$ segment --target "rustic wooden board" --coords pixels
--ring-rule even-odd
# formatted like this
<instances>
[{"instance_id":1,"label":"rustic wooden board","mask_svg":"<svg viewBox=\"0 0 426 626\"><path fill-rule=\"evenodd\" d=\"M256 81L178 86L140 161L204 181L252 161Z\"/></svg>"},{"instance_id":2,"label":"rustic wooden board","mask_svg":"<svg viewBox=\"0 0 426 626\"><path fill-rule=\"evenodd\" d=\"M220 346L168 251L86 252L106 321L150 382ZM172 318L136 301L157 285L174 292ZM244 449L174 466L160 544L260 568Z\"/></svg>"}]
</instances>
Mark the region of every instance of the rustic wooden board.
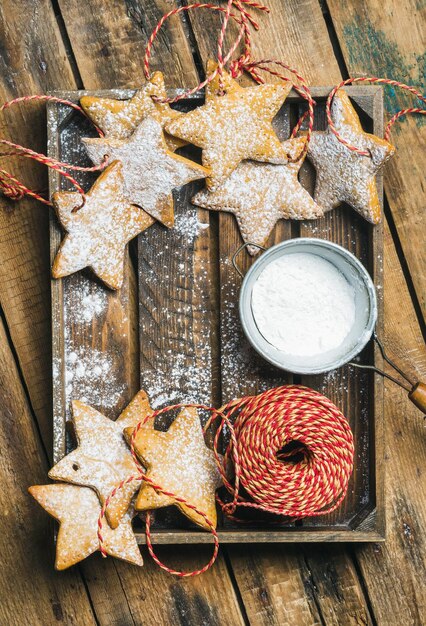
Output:
<instances>
[{"instance_id":1,"label":"rustic wooden board","mask_svg":"<svg viewBox=\"0 0 426 626\"><path fill-rule=\"evenodd\" d=\"M348 3L341 0L331 0L327 3L347 68L350 76L374 76L391 78L416 87L422 93L426 92L424 64L426 4L417 0L386 0L386 11L378 10L377 0L359 0L355 3ZM398 121L391 131L391 141L397 148L396 154L389 162L384 173L384 182L387 199L391 210L390 218L394 224L406 265L405 274L413 285L423 319L426 322L426 249L424 235L426 226L424 157L426 145L426 129L424 115L411 115ZM423 106L421 102L400 89L385 88L384 101L388 119L396 112L406 107Z\"/></svg>"},{"instance_id":2,"label":"rustic wooden board","mask_svg":"<svg viewBox=\"0 0 426 626\"><path fill-rule=\"evenodd\" d=\"M317 623L342 624L369 623L367 601L361 581L354 574L352 551L344 544L336 545L332 555L320 545L316 551L311 543L293 550L287 545L270 549L264 544L246 548L231 545L227 548L236 583L240 590L249 622L254 626L268 626L272 623L288 626ZM253 58L279 58L301 71L311 85L328 85L338 83L342 78L323 12L325 5L315 0L284 3L280 0L269 0L268 5L271 10L270 15L255 14L262 26L253 38ZM202 66L215 50L217 34L220 24L219 17L208 11L194 11L189 16ZM238 242L238 228L234 220L224 213L219 218L222 237L233 238ZM235 25L229 26L230 36L235 36ZM249 83L248 77L240 77L245 83ZM263 556L266 549L267 561Z\"/></svg>"},{"instance_id":3,"label":"rustic wooden board","mask_svg":"<svg viewBox=\"0 0 426 626\"><path fill-rule=\"evenodd\" d=\"M264 364L248 346L239 328L236 303L241 280L230 265L230 257L240 243L238 232L223 225L234 217L198 210L187 201L195 187L176 193L177 226L169 232L157 224L139 237L139 305L141 385L147 390L155 407L177 401L220 402L245 393L251 393L293 380L291 376ZM55 460L67 450L65 424L71 397L82 397L111 416L116 414L134 392L136 375L134 362L136 315L132 282L132 267L129 261L128 279L121 293L112 294L83 273L53 283L52 290L54 318L54 361L57 372L55 391ZM221 542L297 541L381 541L384 535L381 459L383 455L382 420L382 384L351 368L344 368L342 372L302 381L328 394L346 413L356 436L356 467L344 505L331 516L271 527L264 523L243 530L226 521L219 526ZM365 263L377 284L380 307L379 328L382 322L381 227L372 228L351 211L344 208L312 224L280 222L271 239L271 243L299 235L328 237L348 247ZM79 136L87 136L89 129L79 116L52 105L49 109L49 149L53 155L82 163L86 159L79 146ZM156 543L209 543L210 536L190 527L178 514L158 513L154 531ZM378 88L354 87L348 90L358 106L367 129L380 134L382 121L381 92ZM278 132L284 139L289 133L289 115L296 115L301 103L292 93L275 122ZM76 371L70 385L70 372L83 355L89 375L94 366L101 377L108 370L108 385L94 385ZM314 89L314 97L320 102L317 123L324 125L321 109L328 89ZM61 232L52 220L52 256L56 251ZM301 179L308 188L312 185L312 171L307 165ZM59 182L53 172L50 179L52 193ZM60 95L75 100L83 94L73 92ZM372 350L365 350L364 360L369 363L373 357ZM115 90L116 97L128 97L132 92ZM199 99L195 98L182 106L193 106ZM90 177L83 175L80 182L87 185ZM144 533L138 533L138 540L144 542Z\"/></svg>"}]
</instances>

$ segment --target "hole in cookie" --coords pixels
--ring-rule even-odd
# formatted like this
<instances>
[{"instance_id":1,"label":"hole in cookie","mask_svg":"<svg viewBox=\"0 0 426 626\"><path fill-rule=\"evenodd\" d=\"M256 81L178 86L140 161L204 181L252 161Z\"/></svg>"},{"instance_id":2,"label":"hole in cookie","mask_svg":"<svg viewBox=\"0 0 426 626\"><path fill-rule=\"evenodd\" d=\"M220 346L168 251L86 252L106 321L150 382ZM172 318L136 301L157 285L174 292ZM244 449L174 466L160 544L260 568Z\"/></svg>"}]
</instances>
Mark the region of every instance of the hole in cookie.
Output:
<instances>
[{"instance_id":1,"label":"hole in cookie","mask_svg":"<svg viewBox=\"0 0 426 626\"><path fill-rule=\"evenodd\" d=\"M72 464L72 468L74 471L78 471L80 468L79 464L78 463L74 463Z\"/></svg>"},{"instance_id":2,"label":"hole in cookie","mask_svg":"<svg viewBox=\"0 0 426 626\"><path fill-rule=\"evenodd\" d=\"M277 451L276 456L277 460L283 463L289 463L293 465L302 461L306 459L309 455L309 451L306 445L301 442L297 440L293 440L285 445Z\"/></svg>"}]
</instances>

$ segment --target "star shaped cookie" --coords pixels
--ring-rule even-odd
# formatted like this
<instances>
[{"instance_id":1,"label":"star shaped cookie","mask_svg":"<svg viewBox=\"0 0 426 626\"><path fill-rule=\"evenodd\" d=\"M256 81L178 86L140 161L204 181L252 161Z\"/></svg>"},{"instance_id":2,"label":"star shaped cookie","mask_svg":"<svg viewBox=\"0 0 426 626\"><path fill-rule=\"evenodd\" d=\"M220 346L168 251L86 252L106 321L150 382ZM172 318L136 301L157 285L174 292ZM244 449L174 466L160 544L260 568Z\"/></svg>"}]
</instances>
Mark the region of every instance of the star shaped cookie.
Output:
<instances>
[{"instance_id":1,"label":"star shaped cookie","mask_svg":"<svg viewBox=\"0 0 426 626\"><path fill-rule=\"evenodd\" d=\"M300 220L317 218L323 215L322 209L302 186L298 179L298 173L305 157L301 156L296 162L289 161L286 165L277 165L247 161L243 161L223 184L214 192L205 189L196 194L192 201L196 205L204 208L232 212L236 217L243 240L247 243L251 242L261 246L265 245L277 221L282 218ZM306 138L300 137L283 142L283 147L292 160L301 154ZM254 256L260 250L253 246L247 246L248 251Z\"/></svg>"},{"instance_id":2,"label":"star shaped cookie","mask_svg":"<svg viewBox=\"0 0 426 626\"><path fill-rule=\"evenodd\" d=\"M151 77L134 95L131 99L126 100L89 96L83 96L79 102L89 118L104 132L105 136L120 139L125 139L133 133L142 120L149 116L157 120L162 126L183 114L171 108L168 104L155 101L152 96L167 98L162 71L153 72ZM165 137L168 148L173 151L187 143L178 138L167 135Z\"/></svg>"},{"instance_id":3,"label":"star shaped cookie","mask_svg":"<svg viewBox=\"0 0 426 626\"><path fill-rule=\"evenodd\" d=\"M56 557L55 566L57 570L63 570L81 561L99 549L99 543L97 534L98 526L98 519L101 507L95 492L89 488L66 484L33 485L28 491L48 513L60 522L56 546ZM143 560L131 524L134 514L133 510L129 510L115 530L110 528L105 522L102 529L105 550L109 555L139 566L143 566Z\"/></svg>"},{"instance_id":4,"label":"star shaped cookie","mask_svg":"<svg viewBox=\"0 0 426 626\"><path fill-rule=\"evenodd\" d=\"M228 73L224 72L225 95L218 95L219 81L215 78L207 89L205 104L165 125L167 132L202 148L202 164L211 169L211 173L206 182L209 189L215 191L231 174L242 160L246 159L274 163L287 163L287 156L272 126L272 121L284 102L291 89L291 84L280 85L264 84L246 88L242 88ZM209 74L216 66L210 63L207 69Z\"/></svg>"},{"instance_id":5,"label":"star shaped cookie","mask_svg":"<svg viewBox=\"0 0 426 626\"><path fill-rule=\"evenodd\" d=\"M49 472L49 478L78 485L90 487L96 491L102 505L112 491L120 482L137 473L137 467L122 434L125 427L133 428L146 416L152 412L147 396L144 391L140 391L116 420L112 421L91 407L77 401L72 401L73 422L78 443L78 447L59 461ZM111 528L116 528L128 509L133 496L141 484L141 480L135 480L122 487L111 500L106 510L106 517ZM148 420L145 428L153 428L153 421Z\"/></svg>"},{"instance_id":6,"label":"star shaped cookie","mask_svg":"<svg viewBox=\"0 0 426 626\"><path fill-rule=\"evenodd\" d=\"M316 183L314 197L317 203L323 207L324 211L329 211L345 201L367 220L375 224L380 221L382 213L376 185L375 176L384 164L395 152L395 147L388 142L364 131L357 114L346 92L341 89L336 92L331 107L331 115L337 131L351 145L370 152L370 156L362 156L344 146L330 130L313 132L308 150L308 157L316 168Z\"/></svg>"},{"instance_id":7,"label":"star shaped cookie","mask_svg":"<svg viewBox=\"0 0 426 626\"><path fill-rule=\"evenodd\" d=\"M212 523L216 526L217 516L215 501L215 493L221 484L221 478L213 452L206 447L198 413L194 408L185 408L178 415L167 432L148 430L138 432L135 439L135 452L147 471L147 476L165 490L185 499L200 511L204 512ZM206 529L210 529L204 518L185 505L168 496L156 492L152 486L143 482L136 501L136 510L145 511L175 505L193 522ZM124 430L126 439L129 443L134 429L128 428Z\"/></svg>"},{"instance_id":8,"label":"star shaped cookie","mask_svg":"<svg viewBox=\"0 0 426 626\"><path fill-rule=\"evenodd\" d=\"M91 160L96 164L100 164L106 155L113 160L122 161L125 184L125 190L128 201L141 207L153 217L167 226L172 226L174 222L173 199L172 190L192 181L206 177L210 173L206 168L188 159L170 152L167 148L160 123L152 118L145 118L129 138L125 140L121 140L113 138L95 139L82 139Z\"/></svg>"},{"instance_id":9,"label":"star shaped cookie","mask_svg":"<svg viewBox=\"0 0 426 626\"><path fill-rule=\"evenodd\" d=\"M126 244L138 234L148 228L154 221L151 216L139 208L131 205L125 196L124 188L123 169L121 163L115 161L104 170L86 195L85 205L80 208L83 199L80 193L70 192L58 192L53 195L52 199L59 221L67 232L53 263L52 274L55 278L63 277L74 273L89 266L97 276L110 288L118 289L122 286L124 271L124 253Z\"/></svg>"}]
</instances>

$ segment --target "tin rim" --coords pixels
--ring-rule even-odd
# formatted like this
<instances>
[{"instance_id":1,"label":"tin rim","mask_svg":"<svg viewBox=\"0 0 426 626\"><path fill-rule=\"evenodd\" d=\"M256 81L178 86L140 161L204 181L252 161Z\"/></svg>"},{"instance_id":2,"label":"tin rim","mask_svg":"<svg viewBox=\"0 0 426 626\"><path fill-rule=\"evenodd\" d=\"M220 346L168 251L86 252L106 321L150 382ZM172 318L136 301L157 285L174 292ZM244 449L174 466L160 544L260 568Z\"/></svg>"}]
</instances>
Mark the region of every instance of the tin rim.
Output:
<instances>
[{"instance_id":1,"label":"tin rim","mask_svg":"<svg viewBox=\"0 0 426 626\"><path fill-rule=\"evenodd\" d=\"M239 311L240 321L245 335L252 346L265 360L282 370L298 374L317 374L329 372L342 366L348 362L361 352L371 338L377 319L377 298L374 284L366 268L351 252L336 243L317 238L297 238L284 241L275 245L263 252L250 268L244 278L241 286L239 300ZM338 359L322 366L293 367L284 365L285 353L281 352L283 360L279 360L271 353L275 351L279 352L272 344L270 352L263 348L260 343L268 343L254 324L259 341L258 342L249 327L254 325L247 321L250 317L254 319L250 303L248 312L247 302L251 303L251 293L255 280L264 268L269 263L268 259L272 256L277 256L278 250L301 247L301 252L305 245L316 247L320 250L327 249L339 254L356 272L364 286L369 306L368 318L363 331L355 345Z\"/></svg>"}]
</instances>

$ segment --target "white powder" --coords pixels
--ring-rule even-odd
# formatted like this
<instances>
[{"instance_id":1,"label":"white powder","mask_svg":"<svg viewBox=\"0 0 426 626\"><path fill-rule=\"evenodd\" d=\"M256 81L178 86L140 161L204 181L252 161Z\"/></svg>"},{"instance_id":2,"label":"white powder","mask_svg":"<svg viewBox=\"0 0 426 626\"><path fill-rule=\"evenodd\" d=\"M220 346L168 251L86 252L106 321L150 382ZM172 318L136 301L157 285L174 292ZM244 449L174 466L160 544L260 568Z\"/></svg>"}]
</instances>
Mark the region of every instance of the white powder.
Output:
<instances>
[{"instance_id":1,"label":"white powder","mask_svg":"<svg viewBox=\"0 0 426 626\"><path fill-rule=\"evenodd\" d=\"M353 288L339 271L329 262L316 255L305 253L296 253L286 255L269 264L260 275L253 288L252 295L252 308L254 317L259 330L266 340L281 351L297 356L311 356L326 352L339 346L348 334L355 320L355 297Z\"/></svg>"}]
</instances>

